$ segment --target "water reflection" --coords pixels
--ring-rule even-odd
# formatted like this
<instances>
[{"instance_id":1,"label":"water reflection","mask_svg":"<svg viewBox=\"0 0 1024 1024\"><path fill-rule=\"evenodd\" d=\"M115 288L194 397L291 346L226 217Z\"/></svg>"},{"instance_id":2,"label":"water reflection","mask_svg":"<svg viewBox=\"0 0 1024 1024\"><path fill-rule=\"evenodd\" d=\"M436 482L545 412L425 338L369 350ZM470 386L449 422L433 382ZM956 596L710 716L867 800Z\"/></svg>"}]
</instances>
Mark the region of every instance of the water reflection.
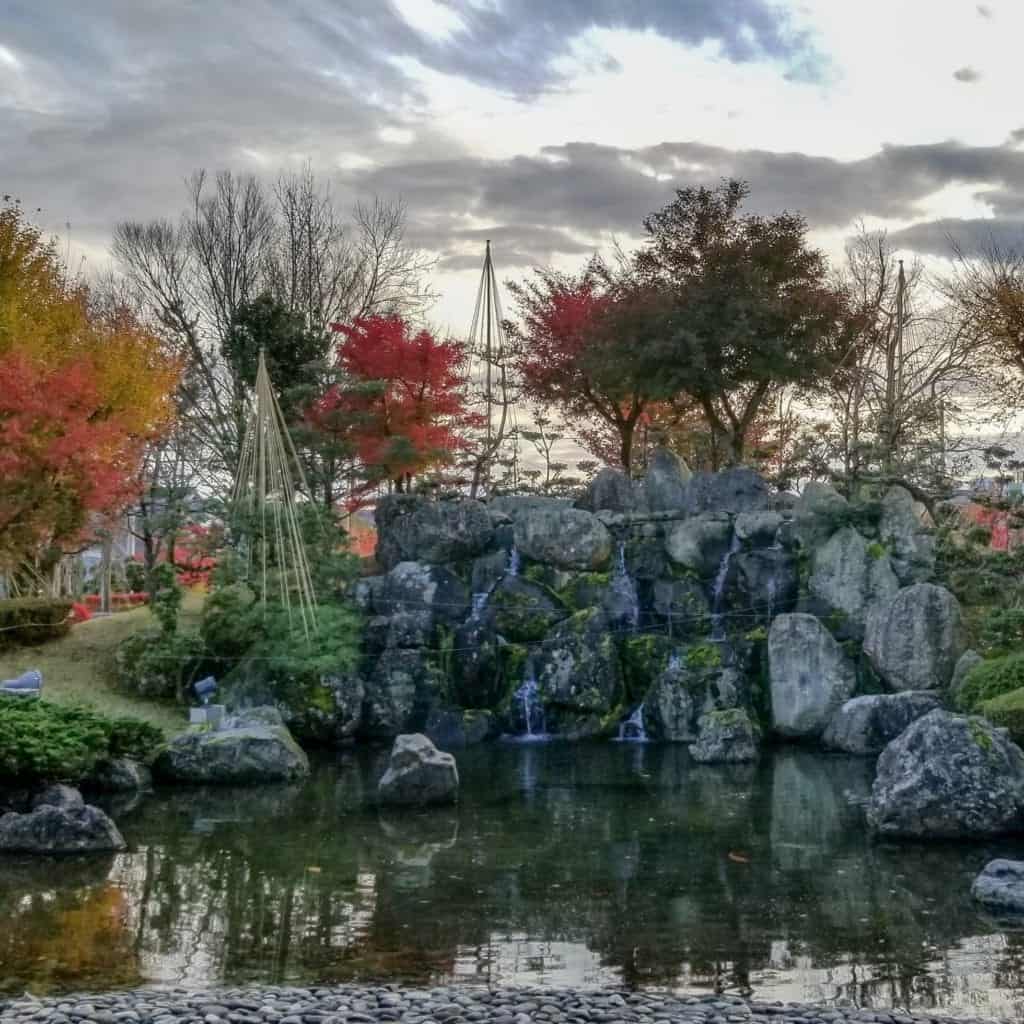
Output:
<instances>
[{"instance_id":1,"label":"water reflection","mask_svg":"<svg viewBox=\"0 0 1024 1024\"><path fill-rule=\"evenodd\" d=\"M149 983L380 981L652 985L754 992L761 997L828 1001L845 998L867 1006L931 1007L1007 1016L1024 1016L1024 935L1007 931L980 915L968 896L970 879L989 857L1009 851L996 845L874 845L863 834L860 805L870 785L870 765L785 749L755 766L693 766L681 747L545 744L475 748L458 754L463 790L459 809L416 813L378 812L368 800L381 769L381 753L351 753L319 766L308 784L251 791L168 791L119 811L132 852L88 863L0 861L0 987L9 991L122 986Z\"/></svg>"}]
</instances>

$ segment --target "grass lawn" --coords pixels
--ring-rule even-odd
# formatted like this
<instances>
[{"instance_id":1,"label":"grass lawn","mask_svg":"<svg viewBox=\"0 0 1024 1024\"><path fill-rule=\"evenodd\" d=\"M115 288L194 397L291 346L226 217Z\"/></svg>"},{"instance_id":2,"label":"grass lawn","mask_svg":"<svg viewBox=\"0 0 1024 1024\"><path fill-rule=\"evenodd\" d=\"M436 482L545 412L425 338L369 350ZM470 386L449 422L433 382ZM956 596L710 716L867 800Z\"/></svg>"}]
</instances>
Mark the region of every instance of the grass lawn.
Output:
<instances>
[{"instance_id":1,"label":"grass lawn","mask_svg":"<svg viewBox=\"0 0 1024 1024\"><path fill-rule=\"evenodd\" d=\"M43 699L66 704L85 704L103 713L143 718L169 733L180 731L186 721L184 709L175 705L156 702L133 696L117 687L114 672L114 650L123 639L135 632L156 623L148 608L143 607L74 625L67 636L43 645L0 652L0 678L10 678L30 669L39 669L43 676ZM190 591L185 594L178 628L188 632L197 628L204 595Z\"/></svg>"}]
</instances>

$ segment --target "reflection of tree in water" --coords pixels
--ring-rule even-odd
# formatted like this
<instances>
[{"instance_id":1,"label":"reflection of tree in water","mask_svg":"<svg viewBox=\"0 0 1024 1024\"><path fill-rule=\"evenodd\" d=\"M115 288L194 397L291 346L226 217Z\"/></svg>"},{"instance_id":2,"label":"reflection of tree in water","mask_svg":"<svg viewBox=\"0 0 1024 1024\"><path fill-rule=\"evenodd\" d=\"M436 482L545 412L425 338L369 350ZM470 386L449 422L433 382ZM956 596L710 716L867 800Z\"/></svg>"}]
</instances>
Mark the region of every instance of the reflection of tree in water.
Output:
<instances>
[{"instance_id":1,"label":"reflection of tree in water","mask_svg":"<svg viewBox=\"0 0 1024 1024\"><path fill-rule=\"evenodd\" d=\"M869 767L858 761L784 750L755 768L694 767L680 748L552 745L475 749L459 755L464 794L457 810L385 814L367 805L380 764L352 754L337 769L324 764L304 786L236 792L174 791L150 799L120 821L134 850L77 887L61 882L55 898L75 908L112 878L129 894L124 957L148 978L195 983L372 979L426 981L451 977L527 981L577 982L592 969L631 985L682 984L763 991L774 971L792 983L786 997L849 998L866 1005L967 1005L989 987L1022 991L1022 943L979 917L969 898L969 880L998 846L873 845L865 838L855 797L867 793ZM18 916L0 951L47 939L60 946L56 909ZM39 870L0 884L0 910L27 896L40 905L54 878ZM989 936L997 946L968 971L943 959L965 936ZM14 974L40 977L27 958L14 954Z\"/></svg>"}]
</instances>

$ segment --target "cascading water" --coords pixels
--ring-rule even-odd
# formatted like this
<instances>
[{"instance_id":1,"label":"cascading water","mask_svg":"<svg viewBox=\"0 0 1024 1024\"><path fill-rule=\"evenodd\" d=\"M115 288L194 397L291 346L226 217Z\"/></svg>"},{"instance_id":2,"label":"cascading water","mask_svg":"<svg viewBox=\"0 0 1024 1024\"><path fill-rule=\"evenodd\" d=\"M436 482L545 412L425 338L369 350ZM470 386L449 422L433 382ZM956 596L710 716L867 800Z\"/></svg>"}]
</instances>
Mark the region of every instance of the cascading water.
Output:
<instances>
[{"instance_id":1,"label":"cascading water","mask_svg":"<svg viewBox=\"0 0 1024 1024\"><path fill-rule=\"evenodd\" d=\"M617 737L617 741L642 743L648 741L643 719L644 705L642 702L630 715L620 723Z\"/></svg>"},{"instance_id":2,"label":"cascading water","mask_svg":"<svg viewBox=\"0 0 1024 1024\"><path fill-rule=\"evenodd\" d=\"M479 622L481 618L492 588L490 588L486 591L472 594L470 621L474 623Z\"/></svg>"},{"instance_id":3,"label":"cascading water","mask_svg":"<svg viewBox=\"0 0 1024 1024\"><path fill-rule=\"evenodd\" d=\"M729 567L733 555L737 553L740 547L740 538L733 532L731 542L719 565L713 585L712 591L711 614L711 639L720 641L725 639L724 616L722 610L722 605Z\"/></svg>"},{"instance_id":4,"label":"cascading water","mask_svg":"<svg viewBox=\"0 0 1024 1024\"><path fill-rule=\"evenodd\" d=\"M518 577L520 569L520 555L516 546L513 545L509 552L506 570L506 575L513 577Z\"/></svg>"},{"instance_id":5,"label":"cascading water","mask_svg":"<svg viewBox=\"0 0 1024 1024\"><path fill-rule=\"evenodd\" d=\"M524 731L518 735L521 740L540 740L547 739L545 713L540 701L538 684L532 664L527 666L526 677L514 696L520 706L524 723Z\"/></svg>"},{"instance_id":6,"label":"cascading water","mask_svg":"<svg viewBox=\"0 0 1024 1024\"><path fill-rule=\"evenodd\" d=\"M485 591L474 593L471 599L471 610L469 621L475 623L480 621L489 598L500 580L500 579L493 582ZM520 554L514 545L509 552L504 576L511 577L518 577L520 568Z\"/></svg>"},{"instance_id":7,"label":"cascading water","mask_svg":"<svg viewBox=\"0 0 1024 1024\"><path fill-rule=\"evenodd\" d=\"M636 585L626 566L625 557L625 542L620 540L617 551L616 568L611 583L612 591L616 598L616 606L622 610L623 617L632 631L638 629L640 616L639 601Z\"/></svg>"}]
</instances>

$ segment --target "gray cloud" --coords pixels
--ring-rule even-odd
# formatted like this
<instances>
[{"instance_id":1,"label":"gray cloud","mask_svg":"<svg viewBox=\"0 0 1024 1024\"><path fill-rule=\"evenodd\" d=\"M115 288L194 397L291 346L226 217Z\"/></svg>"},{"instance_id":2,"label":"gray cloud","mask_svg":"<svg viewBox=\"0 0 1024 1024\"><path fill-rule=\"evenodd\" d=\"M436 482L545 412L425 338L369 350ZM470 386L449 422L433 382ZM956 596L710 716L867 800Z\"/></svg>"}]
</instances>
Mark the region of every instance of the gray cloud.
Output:
<instances>
[{"instance_id":1,"label":"gray cloud","mask_svg":"<svg viewBox=\"0 0 1024 1024\"><path fill-rule=\"evenodd\" d=\"M969 66L964 66L954 71L952 77L956 80L962 83L972 84L980 80L982 76L978 70Z\"/></svg>"},{"instance_id":2,"label":"gray cloud","mask_svg":"<svg viewBox=\"0 0 1024 1024\"><path fill-rule=\"evenodd\" d=\"M939 256L950 256L954 242L960 250L969 255L981 253L994 244L1002 249L1015 249L1019 251L1024 243L1024 219L973 219L946 218L914 225L900 231L890 233L889 238L897 247L905 247L920 253Z\"/></svg>"}]
</instances>

